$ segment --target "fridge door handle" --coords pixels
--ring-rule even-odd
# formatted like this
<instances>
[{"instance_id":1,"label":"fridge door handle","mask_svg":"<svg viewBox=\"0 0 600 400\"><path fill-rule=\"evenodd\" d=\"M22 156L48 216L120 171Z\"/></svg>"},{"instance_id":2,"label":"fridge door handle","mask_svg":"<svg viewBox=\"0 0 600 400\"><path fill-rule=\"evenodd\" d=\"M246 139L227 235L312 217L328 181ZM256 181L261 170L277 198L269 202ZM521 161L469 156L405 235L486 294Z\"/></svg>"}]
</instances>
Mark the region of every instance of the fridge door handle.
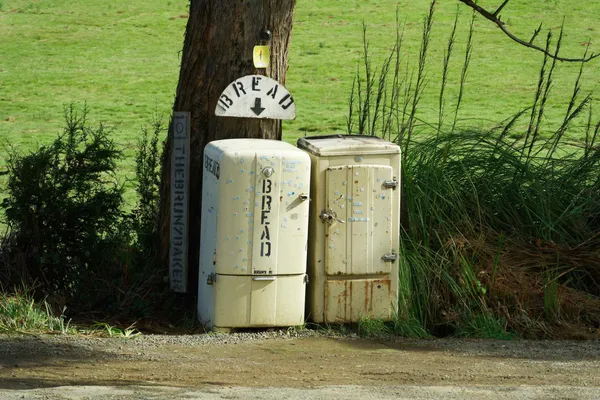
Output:
<instances>
[{"instance_id":1,"label":"fridge door handle","mask_svg":"<svg viewBox=\"0 0 600 400\"><path fill-rule=\"evenodd\" d=\"M276 280L276 276L255 276L251 278L253 279L251 280L256 281L274 281Z\"/></svg>"}]
</instances>

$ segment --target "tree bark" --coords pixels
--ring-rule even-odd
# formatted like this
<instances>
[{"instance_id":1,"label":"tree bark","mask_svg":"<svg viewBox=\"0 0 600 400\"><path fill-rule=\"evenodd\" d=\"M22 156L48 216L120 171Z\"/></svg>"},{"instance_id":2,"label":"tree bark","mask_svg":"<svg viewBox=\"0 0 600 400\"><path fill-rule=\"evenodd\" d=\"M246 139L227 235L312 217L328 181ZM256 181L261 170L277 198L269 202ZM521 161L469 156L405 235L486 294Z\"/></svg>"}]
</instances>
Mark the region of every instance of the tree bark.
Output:
<instances>
[{"instance_id":1,"label":"tree bark","mask_svg":"<svg viewBox=\"0 0 600 400\"><path fill-rule=\"evenodd\" d=\"M195 293L197 287L200 232L202 172L203 149L208 142L219 139L236 138L260 138L281 140L281 121L275 120L216 117L214 113L217 102L223 90L236 79L249 74L265 75L284 84L287 69L288 51L292 28L295 0L192 0L185 36L179 79L173 111L187 111L191 113L189 214L188 269L188 293ZM164 148L162 166L159 221L160 247L159 256L161 265L168 266L169 240L171 171L170 172L171 140L170 134ZM254 68L252 59L253 47L260 43L260 33L268 29L272 36L268 43L271 51L271 68L259 70Z\"/></svg>"}]
</instances>

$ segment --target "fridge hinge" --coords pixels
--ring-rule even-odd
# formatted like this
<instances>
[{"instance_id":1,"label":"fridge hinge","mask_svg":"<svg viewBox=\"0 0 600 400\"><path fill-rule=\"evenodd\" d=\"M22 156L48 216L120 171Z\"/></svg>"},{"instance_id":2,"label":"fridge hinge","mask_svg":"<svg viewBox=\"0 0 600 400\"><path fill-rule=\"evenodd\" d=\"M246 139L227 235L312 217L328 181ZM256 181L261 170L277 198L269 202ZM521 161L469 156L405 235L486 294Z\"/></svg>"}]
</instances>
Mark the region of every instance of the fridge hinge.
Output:
<instances>
[{"instance_id":1,"label":"fridge hinge","mask_svg":"<svg viewBox=\"0 0 600 400\"><path fill-rule=\"evenodd\" d=\"M216 273L212 273L208 275L207 280L207 285L212 285L216 282L217 278L217 277Z\"/></svg>"},{"instance_id":2,"label":"fridge hinge","mask_svg":"<svg viewBox=\"0 0 600 400\"><path fill-rule=\"evenodd\" d=\"M388 253L390 254L385 254L382 256L382 260L385 262L395 262L397 258L397 254L395 253Z\"/></svg>"},{"instance_id":3,"label":"fridge hinge","mask_svg":"<svg viewBox=\"0 0 600 400\"><path fill-rule=\"evenodd\" d=\"M398 185L398 184L397 180L393 179L395 180L387 180L383 182L383 186L386 188L390 189L396 189Z\"/></svg>"}]
</instances>

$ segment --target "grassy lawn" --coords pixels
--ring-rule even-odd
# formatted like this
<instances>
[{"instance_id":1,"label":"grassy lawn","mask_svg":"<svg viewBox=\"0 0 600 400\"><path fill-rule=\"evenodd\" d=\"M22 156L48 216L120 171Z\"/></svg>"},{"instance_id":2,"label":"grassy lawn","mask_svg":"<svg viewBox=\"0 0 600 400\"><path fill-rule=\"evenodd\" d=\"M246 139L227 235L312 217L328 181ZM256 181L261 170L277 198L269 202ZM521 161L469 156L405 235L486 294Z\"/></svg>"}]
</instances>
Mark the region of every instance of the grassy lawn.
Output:
<instances>
[{"instance_id":1,"label":"grassy lawn","mask_svg":"<svg viewBox=\"0 0 600 400\"><path fill-rule=\"evenodd\" d=\"M395 35L395 8L398 3L401 23L406 23L403 57L413 69L418 56L423 20L429 5L429 1L345 1L343 6L337 1L302 0L298 2L292 45L288 86L298 99L299 118L287 125L287 138L295 138L299 135L338 131L343 128L352 78L362 57L361 26L363 19L367 24L371 53L382 58L393 47ZM466 88L465 105L462 111L463 126L488 126L510 116L531 102L537 82L542 56L511 41L489 22L480 17L475 22L474 50ZM600 52L600 33L597 29L594 16L600 12L600 3L590 0L579 2L560 0L538 2L512 1L502 14L512 31L527 40L542 20L546 28L559 29L564 15L566 32L561 55L580 56L588 42ZM456 12L458 1L441 1L437 6L429 61L427 69L428 85L420 110L420 118L434 122L437 117L437 105L443 54ZM579 65L562 64L557 69L552 106L548 112L549 123L555 123L562 119L564 106L568 101ZM456 95L471 11L461 4L459 29L449 77L448 98L452 100ZM600 61L590 63L584 76L585 88L594 89L600 80ZM501 2L487 0L479 3L491 9ZM543 47L545 37L537 38L537 43Z\"/></svg>"},{"instance_id":2,"label":"grassy lawn","mask_svg":"<svg viewBox=\"0 0 600 400\"><path fill-rule=\"evenodd\" d=\"M126 159L123 165L127 178L133 177L133 150L142 125L146 123L155 109L164 115L168 115L176 87L179 64L178 52L181 48L186 21L186 2L145 1L123 2L114 0L80 2L58 1L4 1L0 19L0 139L22 149L32 148L53 139L63 126L63 105L72 102L82 105L87 102L91 110L91 119L115 126L115 137L126 149Z\"/></svg>"},{"instance_id":3,"label":"grassy lawn","mask_svg":"<svg viewBox=\"0 0 600 400\"><path fill-rule=\"evenodd\" d=\"M115 138L127 149L124 167L127 177L132 177L133 149L140 130L155 110L166 117L169 113L176 87L181 50L187 15L188 0L134 0L126 2L112 0L77 2L62 0L0 0L0 140L26 150L51 140L62 128L62 105L72 102L90 106L92 121L103 121L115 126ZM343 131L349 91L362 53L362 20L367 23L371 54L379 61L391 50L395 35L395 9L398 4L401 22L406 23L403 57L411 66L417 58L423 18L428 8L428 1L298 0L287 85L298 103L298 118L284 125L285 139L294 142L299 136ZM460 115L464 126L488 126L510 116L531 101L536 86L541 55L511 42L487 21L479 17L476 22L475 47L468 78L464 107ZM514 0L502 14L511 31L527 39L542 20L545 28L559 28L564 15L566 31L563 48L563 55L580 56L589 41L593 50L600 51L600 31L596 22L600 9L600 2L592 0L562 0L530 2ZM418 117L437 121L437 98L443 53L457 7L458 1L445 1L438 3L427 72L428 84ZM560 64L556 76L552 102L547 113L548 124L561 121L578 65ZM461 5L459 31L447 90L450 107L456 91L470 15L470 9ZM584 75L584 88L593 90L600 80L600 61L589 63ZM491 9L498 4L488 0L479 3ZM543 46L544 36L536 40Z\"/></svg>"}]
</instances>

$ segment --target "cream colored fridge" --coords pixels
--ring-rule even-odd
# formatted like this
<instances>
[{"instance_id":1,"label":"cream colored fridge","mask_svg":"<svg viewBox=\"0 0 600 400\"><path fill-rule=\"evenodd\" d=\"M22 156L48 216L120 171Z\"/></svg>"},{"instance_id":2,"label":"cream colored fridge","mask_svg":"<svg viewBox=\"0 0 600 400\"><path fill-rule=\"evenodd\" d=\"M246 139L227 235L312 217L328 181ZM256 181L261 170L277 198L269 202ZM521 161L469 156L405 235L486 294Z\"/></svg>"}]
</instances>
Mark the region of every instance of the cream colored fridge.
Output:
<instances>
[{"instance_id":1,"label":"cream colored fridge","mask_svg":"<svg viewBox=\"0 0 600 400\"><path fill-rule=\"evenodd\" d=\"M204 156L198 301L198 319L206 328L226 330L231 328L292 326L304 323L305 298L307 278L306 269L310 183L310 159L308 154L285 142L259 139L231 139L210 142L205 148Z\"/></svg>"},{"instance_id":2,"label":"cream colored fridge","mask_svg":"<svg viewBox=\"0 0 600 400\"><path fill-rule=\"evenodd\" d=\"M400 148L394 144L375 137L365 136L334 135L298 139L298 147L310 153L312 166L311 183L312 200L311 204L308 264L309 285L307 299L309 318L316 322L337 323L356 322L362 317L390 320L397 308L398 286L398 268L397 253L399 245L400 191Z\"/></svg>"}]
</instances>

